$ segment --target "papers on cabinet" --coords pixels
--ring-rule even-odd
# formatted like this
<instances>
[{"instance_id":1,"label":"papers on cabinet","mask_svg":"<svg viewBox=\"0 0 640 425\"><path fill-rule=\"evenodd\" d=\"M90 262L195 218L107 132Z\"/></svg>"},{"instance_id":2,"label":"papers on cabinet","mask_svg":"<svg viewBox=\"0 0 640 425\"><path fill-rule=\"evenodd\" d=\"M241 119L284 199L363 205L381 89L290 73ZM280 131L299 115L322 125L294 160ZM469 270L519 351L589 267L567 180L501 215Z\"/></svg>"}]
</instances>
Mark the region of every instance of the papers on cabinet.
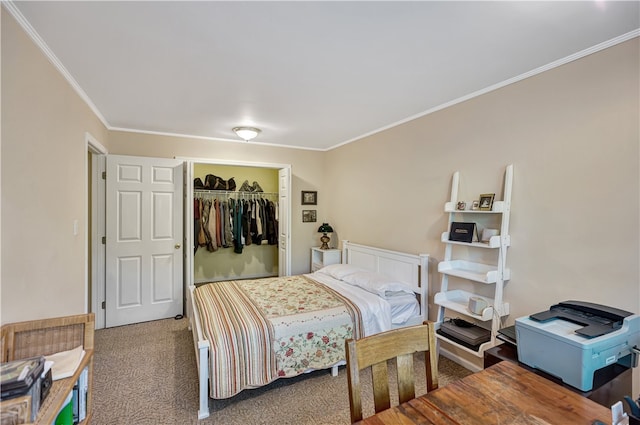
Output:
<instances>
[{"instance_id":1,"label":"papers on cabinet","mask_svg":"<svg viewBox=\"0 0 640 425\"><path fill-rule=\"evenodd\" d=\"M53 362L52 368L52 379L55 380L66 378L71 376L75 373L85 354L83 346L79 346L74 349L57 353L51 355L45 356L46 360Z\"/></svg>"}]
</instances>

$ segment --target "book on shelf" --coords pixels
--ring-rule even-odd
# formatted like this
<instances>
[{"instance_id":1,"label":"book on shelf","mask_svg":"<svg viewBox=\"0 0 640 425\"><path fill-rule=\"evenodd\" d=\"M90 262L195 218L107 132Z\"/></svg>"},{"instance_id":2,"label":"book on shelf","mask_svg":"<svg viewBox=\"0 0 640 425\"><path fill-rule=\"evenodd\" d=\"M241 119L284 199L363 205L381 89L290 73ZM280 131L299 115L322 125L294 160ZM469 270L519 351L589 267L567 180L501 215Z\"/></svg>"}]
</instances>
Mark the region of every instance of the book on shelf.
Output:
<instances>
[{"instance_id":1,"label":"book on shelf","mask_svg":"<svg viewBox=\"0 0 640 425\"><path fill-rule=\"evenodd\" d=\"M78 419L80 423L86 418L87 412L88 383L88 367L85 367L82 372L79 378L78 384L79 392L78 399L79 403L78 410Z\"/></svg>"}]
</instances>

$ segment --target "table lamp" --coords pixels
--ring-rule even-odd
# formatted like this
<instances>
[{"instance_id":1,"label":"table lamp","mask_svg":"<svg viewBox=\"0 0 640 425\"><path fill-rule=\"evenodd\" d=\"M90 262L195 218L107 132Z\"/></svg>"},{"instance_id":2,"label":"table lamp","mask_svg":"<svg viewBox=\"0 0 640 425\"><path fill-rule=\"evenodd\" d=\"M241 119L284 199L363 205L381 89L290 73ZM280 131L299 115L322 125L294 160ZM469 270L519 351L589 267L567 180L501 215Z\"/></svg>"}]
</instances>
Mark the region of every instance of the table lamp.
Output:
<instances>
[{"instance_id":1,"label":"table lamp","mask_svg":"<svg viewBox=\"0 0 640 425\"><path fill-rule=\"evenodd\" d=\"M323 233L323 235L320 239L322 243L320 249L327 250L325 249L330 249L329 245L328 244L330 240L330 238L327 234L327 233L331 233L334 231L332 227L327 223L324 223L319 227L318 232Z\"/></svg>"}]
</instances>

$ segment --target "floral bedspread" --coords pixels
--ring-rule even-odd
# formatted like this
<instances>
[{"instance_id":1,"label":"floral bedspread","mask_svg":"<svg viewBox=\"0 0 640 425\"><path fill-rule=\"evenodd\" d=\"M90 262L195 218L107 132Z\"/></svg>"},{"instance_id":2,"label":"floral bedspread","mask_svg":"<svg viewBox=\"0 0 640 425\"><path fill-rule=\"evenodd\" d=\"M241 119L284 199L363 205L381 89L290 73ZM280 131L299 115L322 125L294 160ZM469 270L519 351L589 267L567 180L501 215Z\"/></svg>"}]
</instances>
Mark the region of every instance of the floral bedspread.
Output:
<instances>
[{"instance_id":1,"label":"floral bedspread","mask_svg":"<svg viewBox=\"0 0 640 425\"><path fill-rule=\"evenodd\" d=\"M344 347L345 339L362 336L361 312L353 303L332 289L304 275L211 283L196 288L194 295L200 316L202 329L211 346L210 354L211 370L210 388L212 398L228 398L247 388L259 387L281 377L296 376L310 369L328 368L345 358Z\"/></svg>"}]
</instances>

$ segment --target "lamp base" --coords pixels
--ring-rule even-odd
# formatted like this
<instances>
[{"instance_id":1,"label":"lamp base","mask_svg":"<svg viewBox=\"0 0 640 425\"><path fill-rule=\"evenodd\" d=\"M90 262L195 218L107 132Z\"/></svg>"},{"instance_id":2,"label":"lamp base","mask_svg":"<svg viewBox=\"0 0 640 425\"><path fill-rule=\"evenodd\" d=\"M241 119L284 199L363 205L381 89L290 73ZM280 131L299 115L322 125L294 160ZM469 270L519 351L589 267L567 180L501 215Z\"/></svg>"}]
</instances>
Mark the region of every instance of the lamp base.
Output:
<instances>
[{"instance_id":1,"label":"lamp base","mask_svg":"<svg viewBox=\"0 0 640 425\"><path fill-rule=\"evenodd\" d=\"M324 233L320 240L322 243L322 244L319 249L326 250L330 249L328 242L330 241L330 237L325 233Z\"/></svg>"}]
</instances>

